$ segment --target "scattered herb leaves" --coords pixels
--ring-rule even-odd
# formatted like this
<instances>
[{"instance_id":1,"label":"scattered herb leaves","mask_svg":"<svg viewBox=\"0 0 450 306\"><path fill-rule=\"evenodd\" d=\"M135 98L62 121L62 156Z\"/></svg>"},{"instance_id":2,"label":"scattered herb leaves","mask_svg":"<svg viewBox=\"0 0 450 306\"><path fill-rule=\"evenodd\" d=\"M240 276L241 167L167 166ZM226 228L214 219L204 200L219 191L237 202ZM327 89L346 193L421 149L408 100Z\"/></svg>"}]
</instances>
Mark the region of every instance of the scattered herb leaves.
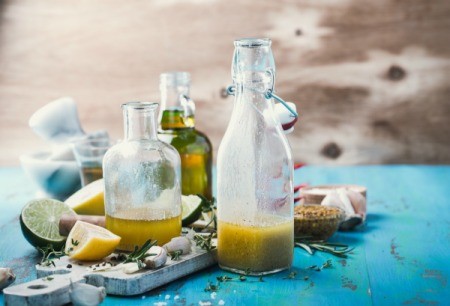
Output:
<instances>
[{"instance_id":1,"label":"scattered herb leaves","mask_svg":"<svg viewBox=\"0 0 450 306\"><path fill-rule=\"evenodd\" d=\"M306 269L318 271L317 272L323 271L321 270L331 268L333 267L332 261L333 260L329 259L320 266L320 267L316 265L311 265L313 266L306 267Z\"/></svg>"},{"instance_id":2,"label":"scattered herb leaves","mask_svg":"<svg viewBox=\"0 0 450 306\"><path fill-rule=\"evenodd\" d=\"M288 276L283 278L284 279L295 279L297 274L297 272L295 271L293 271L289 273Z\"/></svg>"},{"instance_id":3,"label":"scattered herb leaves","mask_svg":"<svg viewBox=\"0 0 450 306\"><path fill-rule=\"evenodd\" d=\"M220 287L219 283L215 284L214 284L209 281L208 282L208 283L205 289L203 290L206 292L217 292L220 288Z\"/></svg>"}]
</instances>

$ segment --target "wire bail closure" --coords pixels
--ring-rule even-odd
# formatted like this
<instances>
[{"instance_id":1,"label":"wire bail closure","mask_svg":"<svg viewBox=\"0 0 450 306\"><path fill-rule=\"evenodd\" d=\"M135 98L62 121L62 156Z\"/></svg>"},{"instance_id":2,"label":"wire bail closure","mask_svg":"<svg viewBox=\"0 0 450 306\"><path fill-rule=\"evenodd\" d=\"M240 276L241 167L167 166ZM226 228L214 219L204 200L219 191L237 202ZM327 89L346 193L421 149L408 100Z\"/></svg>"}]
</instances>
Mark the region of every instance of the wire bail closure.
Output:
<instances>
[{"instance_id":1,"label":"wire bail closure","mask_svg":"<svg viewBox=\"0 0 450 306\"><path fill-rule=\"evenodd\" d=\"M298 118L298 113L291 108L283 99L274 93L273 92L273 88L267 90L263 93L266 99L268 99L273 98L279 102L290 112L293 117ZM228 95L230 95L234 96L236 91L236 87L235 85L231 85L227 87L226 91Z\"/></svg>"},{"instance_id":2,"label":"wire bail closure","mask_svg":"<svg viewBox=\"0 0 450 306\"><path fill-rule=\"evenodd\" d=\"M266 99L270 99L273 98L282 104L291 114L294 118L298 118L298 113L291 108L283 99L274 93L275 75L274 71L270 68L266 70L266 73L270 76L271 80L272 88L268 89L263 93ZM230 95L234 96L236 91L236 87L233 83L233 85L228 86L226 90L227 94Z\"/></svg>"}]
</instances>

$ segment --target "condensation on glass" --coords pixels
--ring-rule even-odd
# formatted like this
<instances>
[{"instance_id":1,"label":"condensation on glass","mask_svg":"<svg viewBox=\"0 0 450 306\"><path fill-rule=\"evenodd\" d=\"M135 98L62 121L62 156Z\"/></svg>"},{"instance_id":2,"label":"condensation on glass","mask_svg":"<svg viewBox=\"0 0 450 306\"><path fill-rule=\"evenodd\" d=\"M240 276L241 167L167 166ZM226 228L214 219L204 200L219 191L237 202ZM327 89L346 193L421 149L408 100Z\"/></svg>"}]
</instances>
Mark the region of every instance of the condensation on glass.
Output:
<instances>
[{"instance_id":1,"label":"condensation on glass","mask_svg":"<svg viewBox=\"0 0 450 306\"><path fill-rule=\"evenodd\" d=\"M275 66L269 39L244 39L235 41L235 48L232 66L232 75L235 95L233 112L227 129L219 148L217 163L218 243L218 258L220 267L227 270L255 275L269 274L289 268L292 264L294 243L293 234L293 166L290 146L282 130L281 125L274 112L274 101L265 94L273 89L275 77Z\"/></svg>"},{"instance_id":2,"label":"condensation on glass","mask_svg":"<svg viewBox=\"0 0 450 306\"><path fill-rule=\"evenodd\" d=\"M147 239L158 240L158 245L163 245L172 238L181 234L181 227L180 157L175 148L159 140L157 136L157 103L143 102L130 102L122 105L125 131L125 139L108 150L104 158L103 167L103 172L105 183L105 197L106 227L116 234L122 237L119 249L126 250L133 250L135 246L141 246Z\"/></svg>"}]
</instances>

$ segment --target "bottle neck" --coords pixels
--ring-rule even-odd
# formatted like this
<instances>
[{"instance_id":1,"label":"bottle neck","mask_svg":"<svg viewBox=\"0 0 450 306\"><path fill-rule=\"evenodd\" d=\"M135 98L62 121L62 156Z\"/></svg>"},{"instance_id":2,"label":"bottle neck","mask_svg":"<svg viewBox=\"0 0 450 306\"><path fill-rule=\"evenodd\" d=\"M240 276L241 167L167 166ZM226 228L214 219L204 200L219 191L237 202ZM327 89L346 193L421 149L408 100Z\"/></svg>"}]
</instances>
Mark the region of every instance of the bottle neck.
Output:
<instances>
[{"instance_id":1,"label":"bottle neck","mask_svg":"<svg viewBox=\"0 0 450 306\"><path fill-rule=\"evenodd\" d=\"M161 84L160 88L161 96L160 126L162 130L178 129L195 128L195 121L194 117L195 105L189 97L190 93L190 89L188 84L175 86L172 84L168 84L164 86Z\"/></svg>"},{"instance_id":2,"label":"bottle neck","mask_svg":"<svg viewBox=\"0 0 450 306\"><path fill-rule=\"evenodd\" d=\"M125 140L157 140L157 125L156 110L158 106L158 103L136 102L132 102L123 105L124 126Z\"/></svg>"},{"instance_id":3,"label":"bottle neck","mask_svg":"<svg viewBox=\"0 0 450 306\"><path fill-rule=\"evenodd\" d=\"M269 79L260 77L259 74L252 73L242 78L239 82L235 83L235 108L245 108L246 112L254 110L260 113L264 116L267 116L267 111L273 112L273 103L272 99L268 99L265 95L268 90L273 88L271 83ZM247 114L243 113L244 117Z\"/></svg>"}]
</instances>

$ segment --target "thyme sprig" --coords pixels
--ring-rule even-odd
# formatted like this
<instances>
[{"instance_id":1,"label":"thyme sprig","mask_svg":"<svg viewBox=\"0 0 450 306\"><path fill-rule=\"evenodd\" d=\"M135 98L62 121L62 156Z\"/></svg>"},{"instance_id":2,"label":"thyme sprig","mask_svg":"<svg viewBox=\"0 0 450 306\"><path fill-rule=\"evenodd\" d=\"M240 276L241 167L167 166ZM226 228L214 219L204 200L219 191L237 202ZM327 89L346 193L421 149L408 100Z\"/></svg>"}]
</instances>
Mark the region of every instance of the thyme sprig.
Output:
<instances>
[{"instance_id":1,"label":"thyme sprig","mask_svg":"<svg viewBox=\"0 0 450 306\"><path fill-rule=\"evenodd\" d=\"M217 237L216 233L214 232L211 233L207 235L197 234L196 233L193 237L194 241L198 247L199 247L204 250L209 251L216 249L216 246L213 244L212 239Z\"/></svg>"},{"instance_id":2,"label":"thyme sprig","mask_svg":"<svg viewBox=\"0 0 450 306\"><path fill-rule=\"evenodd\" d=\"M175 251L167 253L170 255L171 259L171 260L176 261L180 260L180 256L184 253L183 252L182 250L177 250Z\"/></svg>"},{"instance_id":3,"label":"thyme sprig","mask_svg":"<svg viewBox=\"0 0 450 306\"><path fill-rule=\"evenodd\" d=\"M65 250L64 252L65 246L64 246L58 251L54 249L53 245L50 244L45 247L37 247L36 249L42 254L42 258L39 264L43 266L48 266L53 265L55 268L56 266L54 262L55 259L58 259L68 254L66 254Z\"/></svg>"},{"instance_id":4,"label":"thyme sprig","mask_svg":"<svg viewBox=\"0 0 450 306\"><path fill-rule=\"evenodd\" d=\"M205 213L211 213L211 217L210 221L206 224L205 229L212 223L214 224L214 229L217 230L217 217L215 212L216 208L216 201L214 197L210 200L208 199L204 196L200 194L197 194L198 197L202 199L202 212Z\"/></svg>"},{"instance_id":5,"label":"thyme sprig","mask_svg":"<svg viewBox=\"0 0 450 306\"><path fill-rule=\"evenodd\" d=\"M341 258L346 258L348 257L347 253L351 252L354 248L351 248L347 245L339 243L334 243L328 242L321 240L311 240L310 237L295 237L295 246L301 247L305 250L310 254L313 255L315 251L325 252Z\"/></svg>"}]
</instances>

